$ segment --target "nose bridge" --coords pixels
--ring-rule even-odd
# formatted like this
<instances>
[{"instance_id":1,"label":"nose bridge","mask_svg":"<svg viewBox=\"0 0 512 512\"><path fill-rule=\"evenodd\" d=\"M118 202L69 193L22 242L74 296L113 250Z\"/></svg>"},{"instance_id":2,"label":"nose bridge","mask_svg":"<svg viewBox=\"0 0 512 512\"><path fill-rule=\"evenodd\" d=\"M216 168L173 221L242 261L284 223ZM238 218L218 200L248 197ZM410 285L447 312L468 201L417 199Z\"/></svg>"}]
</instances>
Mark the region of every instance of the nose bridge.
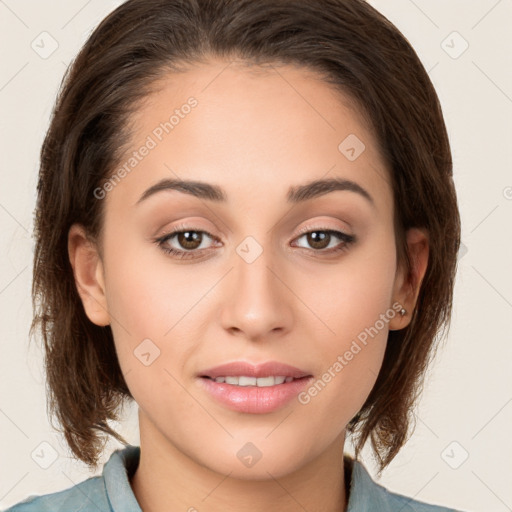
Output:
<instances>
[{"instance_id":1,"label":"nose bridge","mask_svg":"<svg viewBox=\"0 0 512 512\"><path fill-rule=\"evenodd\" d=\"M236 249L233 259L234 268L231 273L232 285L230 289L231 298L224 302L222 317L224 328L242 331L250 338L261 338L275 329L287 330L291 321L290 304L286 297L286 288L280 280L276 277L274 267L278 266L271 250L264 247L252 237L247 237Z\"/></svg>"}]
</instances>

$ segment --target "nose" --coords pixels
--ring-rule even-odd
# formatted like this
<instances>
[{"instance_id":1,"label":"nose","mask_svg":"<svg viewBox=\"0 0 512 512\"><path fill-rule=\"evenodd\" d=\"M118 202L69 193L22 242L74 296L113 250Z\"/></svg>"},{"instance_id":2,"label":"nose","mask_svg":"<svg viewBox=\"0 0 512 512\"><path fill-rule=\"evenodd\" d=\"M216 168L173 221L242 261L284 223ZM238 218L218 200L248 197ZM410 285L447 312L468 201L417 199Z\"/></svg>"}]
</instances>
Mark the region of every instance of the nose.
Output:
<instances>
[{"instance_id":1,"label":"nose","mask_svg":"<svg viewBox=\"0 0 512 512\"><path fill-rule=\"evenodd\" d=\"M234 255L234 268L229 274L223 290L221 320L223 328L234 334L245 337L253 341L265 339L274 335L283 335L291 329L293 318L293 295L287 286L285 277L274 265L269 251L264 250L255 261L249 262L237 254Z\"/></svg>"}]
</instances>

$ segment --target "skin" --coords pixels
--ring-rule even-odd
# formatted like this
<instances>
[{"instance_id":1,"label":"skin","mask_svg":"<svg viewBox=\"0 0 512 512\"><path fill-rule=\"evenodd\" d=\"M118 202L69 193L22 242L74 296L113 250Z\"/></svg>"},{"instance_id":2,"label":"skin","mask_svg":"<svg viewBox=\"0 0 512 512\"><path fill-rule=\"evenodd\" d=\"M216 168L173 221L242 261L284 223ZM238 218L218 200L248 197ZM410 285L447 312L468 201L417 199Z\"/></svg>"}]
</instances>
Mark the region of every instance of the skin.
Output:
<instances>
[{"instance_id":1,"label":"skin","mask_svg":"<svg viewBox=\"0 0 512 512\"><path fill-rule=\"evenodd\" d=\"M346 425L360 409L374 385L383 360L389 330L407 327L428 261L427 233L414 228L406 233L413 266L409 274L397 264L393 218L393 197L388 175L372 132L346 98L309 70L288 65L266 70L245 67L238 63L212 59L178 75L168 75L133 115L133 142L125 156L139 148L158 125L193 95L199 103L146 157L106 195L102 253L78 224L69 230L69 254L80 296L89 319L97 325L111 325L119 361L129 388L139 407L141 459L131 484L143 511L193 510L226 511L296 511L300 506L309 511L344 511L348 500L342 461ZM196 376L203 369L239 359L255 363L272 360L288 363L320 378L363 330L373 325L397 300L409 313L404 317L397 315L305 406L294 400L275 412L260 415L235 412L220 405L203 390ZM225 204L196 198L175 190L160 192L135 205L143 192L161 178L178 178L214 183L224 189L228 199ZM353 180L371 194L373 204L355 191L335 191L293 206L285 199L289 187L332 176ZM181 260L166 253L153 241L180 224L193 231L208 231L220 241L204 236L196 259ZM327 249L317 249L299 229L306 227L308 231L337 230L357 237L345 250L326 256L324 251L344 244L334 235ZM337 147L350 134L355 134L367 148L352 162ZM133 355L138 345L149 337L161 353L148 367ZM249 264L235 250L247 236L252 236L264 252ZM261 451L263 457L250 468L241 463L236 454L249 441ZM186 250L176 236L166 246Z\"/></svg>"}]
</instances>

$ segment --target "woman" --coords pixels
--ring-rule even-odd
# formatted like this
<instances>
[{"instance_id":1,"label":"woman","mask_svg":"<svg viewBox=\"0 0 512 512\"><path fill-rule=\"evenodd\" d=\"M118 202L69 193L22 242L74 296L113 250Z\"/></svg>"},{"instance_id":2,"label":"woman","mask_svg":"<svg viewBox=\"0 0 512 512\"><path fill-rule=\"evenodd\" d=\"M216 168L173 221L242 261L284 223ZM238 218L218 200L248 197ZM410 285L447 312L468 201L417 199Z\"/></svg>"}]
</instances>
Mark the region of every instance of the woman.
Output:
<instances>
[{"instance_id":1,"label":"woman","mask_svg":"<svg viewBox=\"0 0 512 512\"><path fill-rule=\"evenodd\" d=\"M368 439L382 472L407 440L410 416L438 335L449 323L460 230L449 143L437 95L415 52L397 29L369 5L359 0L129 0L109 15L91 35L66 76L42 150L37 206L33 296L36 313L32 328L40 328L44 338L51 408L75 457L95 467L106 433L127 444L111 427L124 400L134 400L139 406L140 445L115 451L99 476L57 493L28 499L10 510L291 510L359 512L365 510L449 510L393 493L375 483L357 457ZM349 433L357 446L354 458L343 451Z\"/></svg>"}]
</instances>

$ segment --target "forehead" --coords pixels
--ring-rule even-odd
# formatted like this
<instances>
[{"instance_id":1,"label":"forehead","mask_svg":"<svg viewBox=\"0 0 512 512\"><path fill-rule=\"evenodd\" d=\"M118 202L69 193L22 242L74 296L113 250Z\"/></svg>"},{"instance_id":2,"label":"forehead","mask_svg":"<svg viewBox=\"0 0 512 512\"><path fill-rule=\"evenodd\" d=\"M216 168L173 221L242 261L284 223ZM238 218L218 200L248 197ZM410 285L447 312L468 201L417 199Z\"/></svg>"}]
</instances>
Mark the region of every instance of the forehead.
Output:
<instances>
[{"instance_id":1,"label":"forehead","mask_svg":"<svg viewBox=\"0 0 512 512\"><path fill-rule=\"evenodd\" d=\"M283 201L290 186L314 179L339 177L355 181L366 189L372 189L383 207L390 199L389 180L370 126L366 125L354 102L325 82L314 71L289 65L258 67L222 60L213 60L192 66L185 71L168 74L156 83L153 92L144 98L131 118L131 144L117 167L125 166L129 173L109 196L116 200L122 198L133 205L147 187L164 178L192 179L221 184L229 198L238 194L245 195L244 200L265 190L280 191ZM143 158L132 154L147 145Z\"/></svg>"}]
</instances>

